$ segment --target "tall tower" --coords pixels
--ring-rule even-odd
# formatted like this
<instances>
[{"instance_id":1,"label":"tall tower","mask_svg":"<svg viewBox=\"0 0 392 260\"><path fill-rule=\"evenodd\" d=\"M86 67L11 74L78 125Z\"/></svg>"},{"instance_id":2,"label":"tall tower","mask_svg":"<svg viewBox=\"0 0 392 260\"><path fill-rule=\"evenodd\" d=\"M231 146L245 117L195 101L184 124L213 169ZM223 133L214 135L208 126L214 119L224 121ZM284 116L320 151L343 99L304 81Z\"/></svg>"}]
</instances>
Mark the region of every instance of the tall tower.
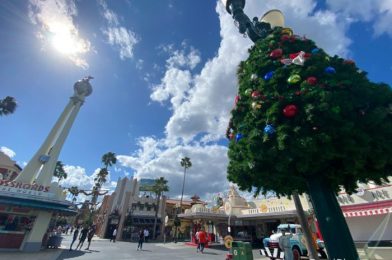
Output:
<instances>
[{"instance_id":1,"label":"tall tower","mask_svg":"<svg viewBox=\"0 0 392 260\"><path fill-rule=\"evenodd\" d=\"M74 83L74 94L60 116L42 145L33 157L24 168L22 172L18 176L15 181L32 184L34 181L38 184L45 186L50 185L54 170L59 157L60 152L76 117L86 97L92 93L92 87L89 81L94 77L89 76Z\"/></svg>"}]
</instances>

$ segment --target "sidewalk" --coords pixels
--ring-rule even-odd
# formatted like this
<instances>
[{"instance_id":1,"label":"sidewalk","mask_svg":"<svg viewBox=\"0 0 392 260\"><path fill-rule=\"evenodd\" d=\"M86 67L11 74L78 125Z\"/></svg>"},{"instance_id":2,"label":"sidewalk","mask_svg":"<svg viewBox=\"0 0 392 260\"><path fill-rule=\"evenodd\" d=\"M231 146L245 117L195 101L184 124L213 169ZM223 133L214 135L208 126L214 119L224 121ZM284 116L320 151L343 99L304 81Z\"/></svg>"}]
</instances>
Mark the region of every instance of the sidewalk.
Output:
<instances>
[{"instance_id":1,"label":"sidewalk","mask_svg":"<svg viewBox=\"0 0 392 260\"><path fill-rule=\"evenodd\" d=\"M57 249L44 249L38 252L22 252L18 251L2 252L0 250L0 259L17 260L30 260L34 259L41 260L53 260L58 259L64 250L68 250L69 245L71 238L72 240L72 236L73 235L70 234L66 235L62 235L63 239L62 245ZM108 240L106 239L102 239L94 235L93 240L93 241Z\"/></svg>"},{"instance_id":2,"label":"sidewalk","mask_svg":"<svg viewBox=\"0 0 392 260\"><path fill-rule=\"evenodd\" d=\"M42 250L38 252L18 252L20 251L12 252L0 252L0 259L25 260L39 259L40 260L53 260L58 258L62 252L63 252L64 248L59 248L57 249L48 249Z\"/></svg>"}]
</instances>

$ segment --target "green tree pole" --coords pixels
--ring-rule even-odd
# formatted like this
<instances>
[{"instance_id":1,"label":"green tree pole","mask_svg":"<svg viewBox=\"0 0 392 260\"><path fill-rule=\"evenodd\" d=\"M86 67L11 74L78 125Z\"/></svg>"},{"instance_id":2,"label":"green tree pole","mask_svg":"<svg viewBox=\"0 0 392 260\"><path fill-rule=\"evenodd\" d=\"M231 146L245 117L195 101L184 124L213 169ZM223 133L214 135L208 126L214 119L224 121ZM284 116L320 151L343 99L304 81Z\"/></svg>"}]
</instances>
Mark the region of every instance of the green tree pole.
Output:
<instances>
[{"instance_id":1,"label":"green tree pole","mask_svg":"<svg viewBox=\"0 0 392 260\"><path fill-rule=\"evenodd\" d=\"M17 106L17 102L16 102L15 98L8 96L3 99L0 99L0 116L8 115L14 113L14 110L15 112Z\"/></svg>"},{"instance_id":2,"label":"green tree pole","mask_svg":"<svg viewBox=\"0 0 392 260\"><path fill-rule=\"evenodd\" d=\"M353 61L343 59L337 56L330 57L311 40L293 35L290 29L277 27L265 38L258 40L249 51L249 58L241 63L238 69L239 90L227 132L230 141L228 154L229 158L228 179L238 184L241 189L265 193L272 190L278 195L292 195L296 190L299 194L309 192L330 259L358 259L354 243L335 195L342 187L349 193L356 192L357 182L373 181L378 184L383 183L391 173L392 165L392 91L388 85L371 83L367 78L365 72L359 70Z\"/></svg>"},{"instance_id":3,"label":"green tree pole","mask_svg":"<svg viewBox=\"0 0 392 260\"><path fill-rule=\"evenodd\" d=\"M159 208L161 196L162 196L164 192L168 192L169 190L169 186L167 185L168 181L163 177L159 177L161 178L156 179L154 184L152 187L152 192L155 193L156 197L155 214L154 220L153 239L157 238L156 237L156 231L158 215Z\"/></svg>"}]
</instances>

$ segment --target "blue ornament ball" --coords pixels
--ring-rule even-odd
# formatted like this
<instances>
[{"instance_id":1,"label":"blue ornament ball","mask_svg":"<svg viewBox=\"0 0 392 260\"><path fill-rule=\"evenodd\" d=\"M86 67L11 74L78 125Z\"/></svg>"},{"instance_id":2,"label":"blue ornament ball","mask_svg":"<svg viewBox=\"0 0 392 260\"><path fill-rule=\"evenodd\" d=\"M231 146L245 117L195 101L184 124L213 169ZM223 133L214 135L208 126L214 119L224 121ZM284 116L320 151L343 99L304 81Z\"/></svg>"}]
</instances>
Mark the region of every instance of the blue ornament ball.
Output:
<instances>
[{"instance_id":1,"label":"blue ornament ball","mask_svg":"<svg viewBox=\"0 0 392 260\"><path fill-rule=\"evenodd\" d=\"M335 74L336 72L335 68L334 68L330 66L329 65L326 69L325 67L325 73L330 74Z\"/></svg>"},{"instance_id":2,"label":"blue ornament ball","mask_svg":"<svg viewBox=\"0 0 392 260\"><path fill-rule=\"evenodd\" d=\"M273 77L274 73L274 71L271 71L269 72L264 75L264 79L267 80L271 79Z\"/></svg>"},{"instance_id":3,"label":"blue ornament ball","mask_svg":"<svg viewBox=\"0 0 392 260\"><path fill-rule=\"evenodd\" d=\"M237 133L236 136L236 140L237 142L244 137L243 136L241 133Z\"/></svg>"},{"instance_id":4,"label":"blue ornament ball","mask_svg":"<svg viewBox=\"0 0 392 260\"><path fill-rule=\"evenodd\" d=\"M311 50L311 53L314 54L318 53L320 50L317 48L315 48Z\"/></svg>"},{"instance_id":5,"label":"blue ornament ball","mask_svg":"<svg viewBox=\"0 0 392 260\"><path fill-rule=\"evenodd\" d=\"M267 124L264 129L264 133L269 134L267 135L271 135L274 134L276 130L275 129L272 125L268 124Z\"/></svg>"}]
</instances>

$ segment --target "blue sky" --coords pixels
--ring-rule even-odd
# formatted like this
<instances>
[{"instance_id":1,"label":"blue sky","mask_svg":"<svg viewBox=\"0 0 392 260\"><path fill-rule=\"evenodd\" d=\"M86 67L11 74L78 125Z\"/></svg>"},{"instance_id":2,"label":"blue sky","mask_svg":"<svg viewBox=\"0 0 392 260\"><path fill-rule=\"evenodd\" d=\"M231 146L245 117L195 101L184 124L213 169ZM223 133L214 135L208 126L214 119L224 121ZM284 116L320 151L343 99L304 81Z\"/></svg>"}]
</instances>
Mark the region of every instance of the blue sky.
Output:
<instances>
[{"instance_id":1,"label":"blue sky","mask_svg":"<svg viewBox=\"0 0 392 260\"><path fill-rule=\"evenodd\" d=\"M171 197L181 194L182 170L179 163L183 156L189 156L193 164L188 173L185 194L190 196L196 193L206 199L226 189L227 143L224 136L234 98L237 90L235 74L238 63L245 58L252 41L239 35L231 17L226 13L219 1L161 0L157 1L127 0L122 1L24 0L2 0L0 4L0 98L10 95L17 99L19 106L14 114L0 118L0 147L22 165L30 159L43 141L73 93L73 83L87 75L94 75L92 95L88 97L75 122L60 156L69 174L64 186L79 184L84 188L92 187L94 171L101 166L100 157L108 151L118 154L119 163L112 169L107 187L112 190L118 177L129 176L152 178L163 176L169 180ZM324 1L302 0L247 0L245 12L251 17L259 16L271 9L281 9L286 16L286 25L296 33L312 39L329 53L352 59L364 70L372 81L392 84L392 26L392 3L388 0L370 1L328 0Z\"/></svg>"}]
</instances>

